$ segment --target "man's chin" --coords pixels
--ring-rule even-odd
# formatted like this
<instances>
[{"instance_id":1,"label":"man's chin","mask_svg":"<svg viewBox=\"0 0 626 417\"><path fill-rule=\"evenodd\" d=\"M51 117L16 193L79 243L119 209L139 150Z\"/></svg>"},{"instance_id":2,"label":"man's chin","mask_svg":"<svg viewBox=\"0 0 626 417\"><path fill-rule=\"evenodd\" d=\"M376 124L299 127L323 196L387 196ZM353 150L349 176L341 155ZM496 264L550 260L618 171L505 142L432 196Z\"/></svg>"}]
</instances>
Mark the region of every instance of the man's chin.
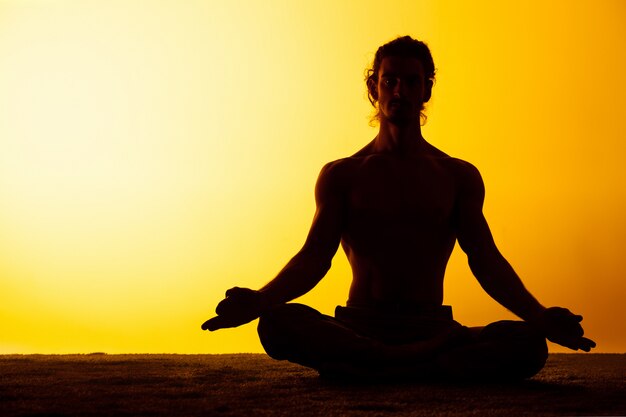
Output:
<instances>
[{"instance_id":1,"label":"man's chin","mask_svg":"<svg viewBox=\"0 0 626 417\"><path fill-rule=\"evenodd\" d=\"M413 123L417 120L419 123L419 118L416 118L412 116L404 115L393 115L386 118L386 120L391 124L401 127L407 126Z\"/></svg>"}]
</instances>

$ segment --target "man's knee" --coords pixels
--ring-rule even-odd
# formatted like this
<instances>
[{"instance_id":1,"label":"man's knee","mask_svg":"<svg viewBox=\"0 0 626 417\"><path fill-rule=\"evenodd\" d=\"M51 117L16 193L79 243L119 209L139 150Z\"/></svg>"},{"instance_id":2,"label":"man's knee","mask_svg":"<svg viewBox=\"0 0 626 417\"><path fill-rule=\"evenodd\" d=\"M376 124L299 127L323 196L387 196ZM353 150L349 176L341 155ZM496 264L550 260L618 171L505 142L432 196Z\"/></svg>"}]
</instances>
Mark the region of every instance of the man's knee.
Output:
<instances>
[{"instance_id":1,"label":"man's knee","mask_svg":"<svg viewBox=\"0 0 626 417\"><path fill-rule=\"evenodd\" d=\"M269 356L275 359L288 359L294 348L293 343L298 339L297 332L302 329L303 323L307 319L305 317L322 314L307 306L295 303L279 305L271 308L265 312L260 316L257 329L261 343Z\"/></svg>"},{"instance_id":2,"label":"man's knee","mask_svg":"<svg viewBox=\"0 0 626 417\"><path fill-rule=\"evenodd\" d=\"M527 323L522 321L510 321L504 320L489 324L481 331L481 338L488 339L496 339L522 350L532 352L543 358L544 362L547 357L547 346L545 337L534 327Z\"/></svg>"},{"instance_id":3,"label":"man's knee","mask_svg":"<svg viewBox=\"0 0 626 417\"><path fill-rule=\"evenodd\" d=\"M481 333L482 340L492 340L501 345L503 350L510 352L512 360L512 371L516 377L527 378L532 376L539 372L544 366L548 356L548 350L545 337L536 329L532 326L525 322L519 321L499 321L486 326Z\"/></svg>"},{"instance_id":4,"label":"man's knee","mask_svg":"<svg viewBox=\"0 0 626 417\"><path fill-rule=\"evenodd\" d=\"M259 319L258 330L259 334L266 335L270 337L276 334L283 334L301 326L303 321L308 317L317 316L322 315L319 312L303 304L291 303L289 304L283 304L275 306L269 309L262 314Z\"/></svg>"}]
</instances>

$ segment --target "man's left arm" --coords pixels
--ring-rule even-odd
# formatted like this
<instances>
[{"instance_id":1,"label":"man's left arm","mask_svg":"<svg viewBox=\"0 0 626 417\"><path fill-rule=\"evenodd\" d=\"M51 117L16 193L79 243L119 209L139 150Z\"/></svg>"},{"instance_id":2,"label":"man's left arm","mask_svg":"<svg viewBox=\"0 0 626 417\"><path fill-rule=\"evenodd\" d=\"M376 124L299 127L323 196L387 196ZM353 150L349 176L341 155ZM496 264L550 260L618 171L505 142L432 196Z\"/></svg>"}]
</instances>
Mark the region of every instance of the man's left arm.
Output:
<instances>
[{"instance_id":1,"label":"man's left arm","mask_svg":"<svg viewBox=\"0 0 626 417\"><path fill-rule=\"evenodd\" d=\"M483 182L478 170L470 164L464 162L459 179L459 188L454 215L455 227L459 244L468 257L470 269L487 293L502 305L524 320L536 326L552 341L575 350L581 349L586 351L595 346L594 342L583 337L583 330L579 323L583 316L575 315L566 309L558 307L544 308L525 287L517 274L497 248L482 210L485 193Z\"/></svg>"}]
</instances>

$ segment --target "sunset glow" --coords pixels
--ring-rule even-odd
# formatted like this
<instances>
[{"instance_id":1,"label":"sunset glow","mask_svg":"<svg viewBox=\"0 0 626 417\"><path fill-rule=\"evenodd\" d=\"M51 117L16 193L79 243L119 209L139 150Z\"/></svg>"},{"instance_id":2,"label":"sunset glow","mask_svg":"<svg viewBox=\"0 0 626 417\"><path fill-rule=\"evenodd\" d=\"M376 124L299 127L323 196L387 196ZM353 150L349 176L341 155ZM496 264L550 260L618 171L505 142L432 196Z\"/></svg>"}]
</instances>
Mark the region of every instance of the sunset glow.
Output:
<instances>
[{"instance_id":1,"label":"sunset glow","mask_svg":"<svg viewBox=\"0 0 626 417\"><path fill-rule=\"evenodd\" d=\"M598 344L597 352L626 352L624 293L626 213L623 158L626 154L626 59L624 55L626 3L619 1L533 1L518 5L497 1L392 1L384 4L372 1L261 2L175 1L0 1L0 353L136 352L200 353L261 352L254 325L212 333L202 332L199 325L210 316L226 289L236 285L258 288L270 280L302 245L314 211L313 186L323 163L352 154L375 136L362 75L378 46L405 33L430 44L438 74L423 136L446 153L471 161L480 169L487 188L485 212L499 247L531 291L543 304L565 306L584 316L585 330ZM513 317L485 294L469 271L464 254L456 248L447 270L445 303L453 305L456 319L468 326ZM301 300L328 314L346 301L351 272L343 253L338 251L329 276ZM551 344L552 352L566 350Z\"/></svg>"}]
</instances>

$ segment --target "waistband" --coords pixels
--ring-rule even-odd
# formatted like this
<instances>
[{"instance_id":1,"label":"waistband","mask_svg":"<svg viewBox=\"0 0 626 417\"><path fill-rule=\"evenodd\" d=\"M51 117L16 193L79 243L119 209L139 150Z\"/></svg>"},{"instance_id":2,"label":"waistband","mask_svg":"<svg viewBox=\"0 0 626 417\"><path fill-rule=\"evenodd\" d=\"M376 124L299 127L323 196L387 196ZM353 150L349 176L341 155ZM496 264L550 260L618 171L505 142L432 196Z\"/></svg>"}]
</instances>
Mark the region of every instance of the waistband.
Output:
<instances>
[{"instance_id":1,"label":"waistband","mask_svg":"<svg viewBox=\"0 0 626 417\"><path fill-rule=\"evenodd\" d=\"M453 320L452 307L448 305L430 306L421 305L413 302L406 302L402 301L396 302L387 302L356 303L348 301L347 306L342 308L348 310L382 314L389 315L395 315L412 316L437 318Z\"/></svg>"}]
</instances>

